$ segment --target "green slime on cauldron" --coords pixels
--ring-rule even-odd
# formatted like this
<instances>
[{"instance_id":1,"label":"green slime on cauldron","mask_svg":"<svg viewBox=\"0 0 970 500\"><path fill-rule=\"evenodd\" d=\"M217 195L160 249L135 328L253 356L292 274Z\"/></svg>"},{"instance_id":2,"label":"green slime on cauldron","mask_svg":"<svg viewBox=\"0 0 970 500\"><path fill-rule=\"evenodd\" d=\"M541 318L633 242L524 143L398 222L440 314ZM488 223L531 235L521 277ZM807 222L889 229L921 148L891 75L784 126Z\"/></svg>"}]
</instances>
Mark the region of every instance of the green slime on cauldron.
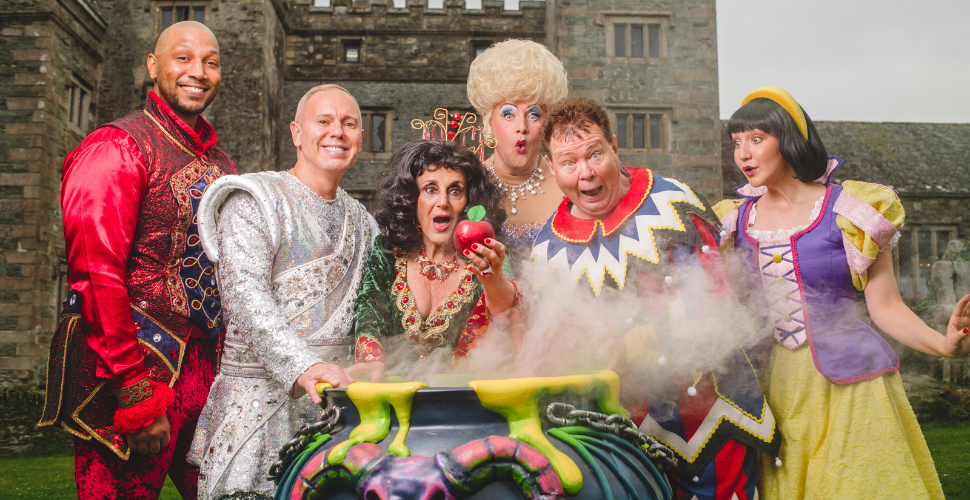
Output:
<instances>
[{"instance_id":1,"label":"green slime on cauldron","mask_svg":"<svg viewBox=\"0 0 970 500\"><path fill-rule=\"evenodd\" d=\"M578 395L594 392L600 412L630 416L619 402L619 377L614 371L602 371L593 374L552 377L541 377L495 380L478 380L469 382L468 386L474 389L483 407L502 415L510 427L510 437L526 443L545 455L555 470L566 493L572 495L579 493L583 485L582 473L575 463L551 444L542 431L538 402L543 397L568 391ZM410 426L411 407L414 393L427 385L420 382L404 383L354 383L347 387L347 394L358 410L361 423L351 433L347 440L335 446L326 458L329 465L337 465L343 461L351 447L362 442L378 443L388 435L390 428L390 409L392 405L400 426L398 432L387 451L399 457L408 457L410 453L404 442ZM325 386L321 385L317 388L322 393Z\"/></svg>"},{"instance_id":2,"label":"green slime on cauldron","mask_svg":"<svg viewBox=\"0 0 970 500\"><path fill-rule=\"evenodd\" d=\"M580 470L572 460L553 446L542 431L538 405L539 399L546 395L553 395L566 391L581 395L595 391L597 403L602 413L630 416L619 402L619 391L620 381L618 375L611 371L602 371L594 374L553 377L543 377L497 380L472 381L468 385L474 389L484 407L505 417L510 427L510 437L525 442L546 456L559 476L564 491L571 496L582 490L583 480Z\"/></svg>"},{"instance_id":3,"label":"green slime on cauldron","mask_svg":"<svg viewBox=\"0 0 970 500\"><path fill-rule=\"evenodd\" d=\"M364 442L377 443L386 437L390 428L390 407L393 406L399 425L398 433L388 448L389 452L400 457L406 457L411 454L405 444L405 439L410 426L411 409L414 392L428 385L421 382L391 383L351 383L347 389L347 394L358 410L361 423L352 431L347 440L335 446L327 457L328 465L336 465L342 462L352 446Z\"/></svg>"}]
</instances>

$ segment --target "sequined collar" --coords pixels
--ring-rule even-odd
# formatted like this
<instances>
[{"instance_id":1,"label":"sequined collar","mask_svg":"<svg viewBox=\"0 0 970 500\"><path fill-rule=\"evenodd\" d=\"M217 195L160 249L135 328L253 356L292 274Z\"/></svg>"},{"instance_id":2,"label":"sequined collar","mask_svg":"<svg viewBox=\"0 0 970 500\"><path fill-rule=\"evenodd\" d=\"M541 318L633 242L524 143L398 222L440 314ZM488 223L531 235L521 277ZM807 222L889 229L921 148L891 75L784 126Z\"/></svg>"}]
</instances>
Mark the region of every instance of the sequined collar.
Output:
<instances>
[{"instance_id":1,"label":"sequined collar","mask_svg":"<svg viewBox=\"0 0 970 500\"><path fill-rule=\"evenodd\" d=\"M167 136L188 152L196 156L202 155L206 150L215 145L217 136L214 130L200 115L197 119L196 131L183 122L159 96L152 89L146 102L145 111L162 130Z\"/></svg>"},{"instance_id":2,"label":"sequined collar","mask_svg":"<svg viewBox=\"0 0 970 500\"><path fill-rule=\"evenodd\" d=\"M653 175L651 170L643 168L624 167L630 178L630 189L613 210L605 219L581 219L573 216L569 213L571 201L565 197L554 215L551 226L554 233L563 240L574 243L587 243L592 239L598 226L602 226L604 237L608 236L619 228L635 213L640 209L650 193L653 186Z\"/></svg>"},{"instance_id":3,"label":"sequined collar","mask_svg":"<svg viewBox=\"0 0 970 500\"><path fill-rule=\"evenodd\" d=\"M407 253L399 249L395 249L395 278L391 292L394 296L397 308L402 314L401 322L408 344L420 348L425 355L447 342L447 333L454 315L466 304L474 301L475 276L465 268L460 276L458 287L433 310L426 319L422 318L417 308L416 302L407 282Z\"/></svg>"}]
</instances>

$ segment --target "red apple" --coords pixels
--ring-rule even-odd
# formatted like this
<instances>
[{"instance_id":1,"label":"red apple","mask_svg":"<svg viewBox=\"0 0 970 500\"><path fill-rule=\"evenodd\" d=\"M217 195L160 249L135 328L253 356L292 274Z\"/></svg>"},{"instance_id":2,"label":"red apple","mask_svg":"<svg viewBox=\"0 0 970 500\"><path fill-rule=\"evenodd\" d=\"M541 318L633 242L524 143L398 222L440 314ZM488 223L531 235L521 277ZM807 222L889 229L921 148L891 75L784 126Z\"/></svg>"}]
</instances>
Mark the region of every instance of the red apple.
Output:
<instances>
[{"instance_id":1,"label":"red apple","mask_svg":"<svg viewBox=\"0 0 970 500\"><path fill-rule=\"evenodd\" d=\"M484 220L485 210L479 204L469 210L469 219L460 221L457 225L453 235L453 240L455 247L459 254L464 255L465 250L471 251L472 244L477 243L483 245L486 238L495 238L495 234L493 226L488 222Z\"/></svg>"},{"instance_id":2,"label":"red apple","mask_svg":"<svg viewBox=\"0 0 970 500\"><path fill-rule=\"evenodd\" d=\"M491 224L486 221L480 221L462 220L458 224L454 232L453 239L455 247L459 254L463 256L466 249L470 251L472 244L477 243L483 245L486 238L495 238L495 233Z\"/></svg>"}]
</instances>

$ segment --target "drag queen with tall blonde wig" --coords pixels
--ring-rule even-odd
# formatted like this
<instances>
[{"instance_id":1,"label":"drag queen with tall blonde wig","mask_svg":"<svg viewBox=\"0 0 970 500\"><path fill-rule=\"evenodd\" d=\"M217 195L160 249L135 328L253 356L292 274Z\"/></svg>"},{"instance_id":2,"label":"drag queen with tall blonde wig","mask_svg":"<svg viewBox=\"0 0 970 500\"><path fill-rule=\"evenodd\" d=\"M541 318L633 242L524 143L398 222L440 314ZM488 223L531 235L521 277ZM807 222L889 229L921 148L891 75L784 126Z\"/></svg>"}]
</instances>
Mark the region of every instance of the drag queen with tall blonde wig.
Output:
<instances>
[{"instance_id":1,"label":"drag queen with tall blonde wig","mask_svg":"<svg viewBox=\"0 0 970 500\"><path fill-rule=\"evenodd\" d=\"M898 240L905 213L898 197L889 187L849 180L839 185L831 182L832 173L843 164L840 158L828 155L810 118L788 93L776 87L763 87L748 95L726 125L735 145L735 161L749 181L735 190L743 199L722 201L714 208L723 223L722 253L734 252L753 290L761 290L772 337L766 345L767 367L761 383L783 438L779 458L762 456L759 489L765 499L816 498L865 499L875 498L940 499L944 497L934 464L898 374L900 359L880 334L856 316L856 291L864 292L868 311L874 323L890 336L910 347L936 356L963 357L970 352L968 294L955 307L944 336L929 328L903 303L894 277L891 247Z\"/></svg>"},{"instance_id":2,"label":"drag queen with tall blonde wig","mask_svg":"<svg viewBox=\"0 0 970 500\"><path fill-rule=\"evenodd\" d=\"M566 96L568 88L565 69L557 57L541 44L528 40L511 39L491 46L473 61L469 71L467 90L468 99L482 117L484 134L495 139L494 152L483 164L505 198L503 204L510 216L502 227L512 263L516 264L529 257L536 234L562 200L563 194L557 186L542 158L539 131L545 114Z\"/></svg>"}]
</instances>

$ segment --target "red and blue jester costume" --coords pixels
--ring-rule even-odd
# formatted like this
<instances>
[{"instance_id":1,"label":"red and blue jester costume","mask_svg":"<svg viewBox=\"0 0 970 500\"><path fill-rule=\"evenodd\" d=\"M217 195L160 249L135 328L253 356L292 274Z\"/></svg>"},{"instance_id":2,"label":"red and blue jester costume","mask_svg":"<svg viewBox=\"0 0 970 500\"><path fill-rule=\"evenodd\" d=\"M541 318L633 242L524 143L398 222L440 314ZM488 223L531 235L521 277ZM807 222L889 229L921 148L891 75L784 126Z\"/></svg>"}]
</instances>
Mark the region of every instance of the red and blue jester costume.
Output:
<instances>
[{"instance_id":1,"label":"red and blue jester costume","mask_svg":"<svg viewBox=\"0 0 970 500\"><path fill-rule=\"evenodd\" d=\"M627 362L619 371L624 384L620 399L642 431L658 439L677 453L678 465L672 473L677 500L752 500L757 498L756 449L776 457L781 440L752 366L736 336L728 334L731 292L717 248L718 220L708 204L684 184L642 168L625 168L631 187L609 214L601 219L580 219L570 214L570 201L567 197L538 234L533 250L538 280L559 278L591 293L590 300L607 306L612 294L635 294L641 310L630 312L629 331L620 332ZM648 388L637 383L647 381L652 385Z\"/></svg>"},{"instance_id":2,"label":"red and blue jester costume","mask_svg":"<svg viewBox=\"0 0 970 500\"><path fill-rule=\"evenodd\" d=\"M70 289L57 331L51 341L45 409L39 425L59 425L75 436L75 473L80 498L156 498L168 473L184 497L195 497L198 472L184 461L215 373L217 340L222 329L221 306L212 265L202 250L195 221L198 204L206 187L218 177L235 172L234 163L215 146L217 133L199 116L195 130L186 124L152 91L144 109L93 131L65 160L61 193ZM170 445L155 455L132 455L123 434L141 429L165 413L170 423Z\"/></svg>"}]
</instances>

